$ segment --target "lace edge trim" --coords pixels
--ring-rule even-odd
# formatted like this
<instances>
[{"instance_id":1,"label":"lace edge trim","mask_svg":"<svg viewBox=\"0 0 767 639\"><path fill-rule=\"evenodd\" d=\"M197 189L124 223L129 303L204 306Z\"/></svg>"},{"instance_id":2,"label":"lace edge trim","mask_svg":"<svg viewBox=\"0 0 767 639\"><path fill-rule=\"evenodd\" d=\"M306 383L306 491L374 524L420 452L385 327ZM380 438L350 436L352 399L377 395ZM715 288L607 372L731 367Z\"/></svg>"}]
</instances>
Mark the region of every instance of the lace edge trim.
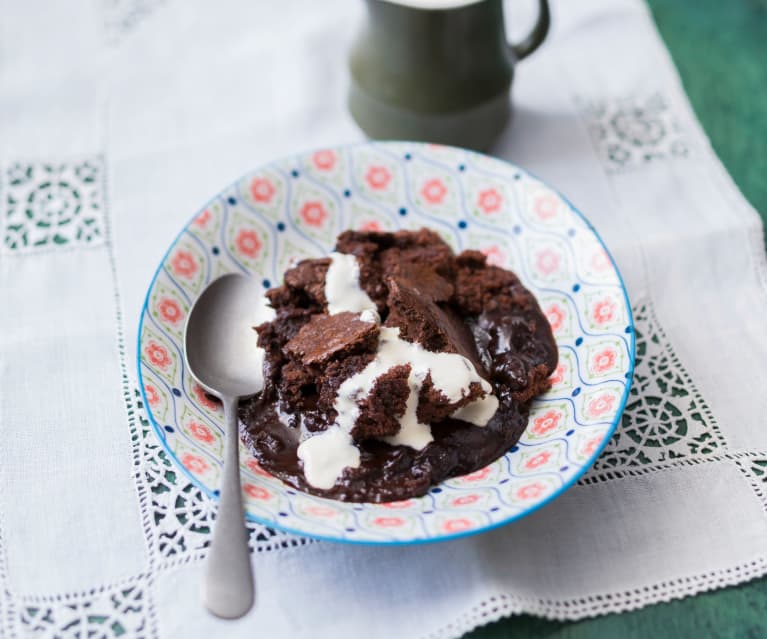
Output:
<instances>
[{"instance_id":1,"label":"lace edge trim","mask_svg":"<svg viewBox=\"0 0 767 639\"><path fill-rule=\"evenodd\" d=\"M627 466L620 468L604 470L587 475L579 480L578 485L591 485L604 482L640 476L654 472L660 472L688 466L730 461L737 462L742 459L767 457L767 451L759 449L749 449L740 451L717 453L696 457L677 459L665 462L640 466Z\"/></svg>"},{"instance_id":2,"label":"lace edge trim","mask_svg":"<svg viewBox=\"0 0 767 639\"><path fill-rule=\"evenodd\" d=\"M574 621L606 614L628 612L651 604L669 602L708 591L742 583L764 575L767 571L767 556L761 556L753 560L731 567L697 575L670 580L615 594L592 595L578 599L560 601L530 598L504 593L491 597L436 631L422 637L425 639L455 639L472 630L513 614L528 613L554 621Z\"/></svg>"},{"instance_id":3,"label":"lace edge trim","mask_svg":"<svg viewBox=\"0 0 767 639\"><path fill-rule=\"evenodd\" d=\"M8 630L10 638L14 639L18 636L16 622L17 615L15 609L14 602L6 592L5 600L0 606L0 610L3 614L4 630Z\"/></svg>"},{"instance_id":4,"label":"lace edge trim","mask_svg":"<svg viewBox=\"0 0 767 639\"><path fill-rule=\"evenodd\" d=\"M292 535L290 540L272 541L255 541L251 540L251 554L280 551L282 554L300 550L310 545L321 543L318 539L296 535ZM155 566L157 573L191 564L204 561L207 555L207 549L200 549L181 555L175 555L159 560Z\"/></svg>"},{"instance_id":5,"label":"lace edge trim","mask_svg":"<svg viewBox=\"0 0 767 639\"><path fill-rule=\"evenodd\" d=\"M60 593L52 595L40 595L36 594L18 595L13 596L15 601L24 605L39 605L56 603L69 604L86 603L94 597L113 590L125 589L136 586L143 586L147 587L153 583L153 575L149 570L112 582L104 583L89 589Z\"/></svg>"}]
</instances>

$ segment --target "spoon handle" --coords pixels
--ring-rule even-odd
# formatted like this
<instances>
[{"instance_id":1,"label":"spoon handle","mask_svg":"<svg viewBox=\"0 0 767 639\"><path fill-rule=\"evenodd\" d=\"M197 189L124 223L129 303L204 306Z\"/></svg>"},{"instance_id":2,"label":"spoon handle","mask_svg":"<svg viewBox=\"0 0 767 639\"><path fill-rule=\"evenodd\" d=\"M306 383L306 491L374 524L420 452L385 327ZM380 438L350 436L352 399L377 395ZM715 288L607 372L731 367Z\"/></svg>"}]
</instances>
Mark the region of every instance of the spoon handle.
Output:
<instances>
[{"instance_id":1,"label":"spoon handle","mask_svg":"<svg viewBox=\"0 0 767 639\"><path fill-rule=\"evenodd\" d=\"M203 583L202 596L204 604L210 612L219 617L233 619L243 616L251 609L254 599L254 585L248 543L248 533L244 520L240 480L237 402L235 398L223 397L225 426L224 462L220 487L220 499L212 542L207 560L206 573Z\"/></svg>"}]
</instances>

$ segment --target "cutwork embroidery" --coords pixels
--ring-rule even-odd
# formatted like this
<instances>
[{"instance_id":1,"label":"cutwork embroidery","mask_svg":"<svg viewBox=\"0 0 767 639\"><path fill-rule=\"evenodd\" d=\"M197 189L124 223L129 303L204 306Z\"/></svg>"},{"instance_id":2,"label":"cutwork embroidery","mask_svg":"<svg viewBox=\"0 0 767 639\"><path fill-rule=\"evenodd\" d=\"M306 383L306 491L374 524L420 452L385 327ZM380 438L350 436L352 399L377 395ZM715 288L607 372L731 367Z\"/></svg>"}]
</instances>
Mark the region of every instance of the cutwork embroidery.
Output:
<instances>
[{"instance_id":1,"label":"cutwork embroidery","mask_svg":"<svg viewBox=\"0 0 767 639\"><path fill-rule=\"evenodd\" d=\"M136 584L105 591L88 600L71 602L50 602L32 605L26 604L19 610L22 626L26 632L52 637L139 637L147 635L147 608L144 589L140 585Z\"/></svg>"},{"instance_id":2,"label":"cutwork embroidery","mask_svg":"<svg viewBox=\"0 0 767 639\"><path fill-rule=\"evenodd\" d=\"M679 458L708 455L726 444L707 405L696 389L690 377L673 351L649 304L645 301L634 310L637 353L633 384L620 426L595 465L595 470L660 463Z\"/></svg>"},{"instance_id":3,"label":"cutwork embroidery","mask_svg":"<svg viewBox=\"0 0 767 639\"><path fill-rule=\"evenodd\" d=\"M148 502L152 542L159 556L166 559L184 557L201 557L209 545L216 508L212 500L186 478L170 459L156 438L144 410L138 390L134 390L135 402L138 409L139 443L141 450L141 464L148 489ZM264 551L306 544L311 540L275 530L254 522L248 522L251 550Z\"/></svg>"},{"instance_id":4,"label":"cutwork embroidery","mask_svg":"<svg viewBox=\"0 0 767 639\"><path fill-rule=\"evenodd\" d=\"M757 496L762 500L765 510L767 510L767 456L756 456L758 457L744 458L739 459L735 462L741 472L749 482Z\"/></svg>"},{"instance_id":5,"label":"cutwork embroidery","mask_svg":"<svg viewBox=\"0 0 767 639\"><path fill-rule=\"evenodd\" d=\"M80 162L56 164L50 163L17 163L4 167L0 189L2 193L2 247L5 252L16 252L76 245L92 245L104 243L104 220L103 165L100 158L90 158Z\"/></svg>"},{"instance_id":6,"label":"cutwork embroidery","mask_svg":"<svg viewBox=\"0 0 767 639\"><path fill-rule=\"evenodd\" d=\"M650 162L671 158L688 157L689 145L682 130L664 97L659 92L644 98L629 97L582 104L581 108L595 149L609 174L639 167Z\"/></svg>"}]
</instances>

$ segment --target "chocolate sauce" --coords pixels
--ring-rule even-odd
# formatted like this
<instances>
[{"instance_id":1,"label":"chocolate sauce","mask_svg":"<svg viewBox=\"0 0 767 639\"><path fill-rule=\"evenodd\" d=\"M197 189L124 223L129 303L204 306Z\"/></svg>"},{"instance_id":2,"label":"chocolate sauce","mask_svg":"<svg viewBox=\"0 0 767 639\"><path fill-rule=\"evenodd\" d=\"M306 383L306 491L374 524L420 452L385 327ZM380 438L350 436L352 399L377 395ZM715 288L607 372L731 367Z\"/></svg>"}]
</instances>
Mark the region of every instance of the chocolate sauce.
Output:
<instances>
[{"instance_id":1,"label":"chocolate sauce","mask_svg":"<svg viewBox=\"0 0 767 639\"><path fill-rule=\"evenodd\" d=\"M501 402L498 411L485 427L479 427L457 420L448 419L431 427L435 440L419 452L407 446L392 446L379 440L369 439L357 444L361 452L361 463L357 469L347 468L331 490L318 490L307 483L296 453L301 435L301 427L287 428L279 421L273 402L263 399L241 404L240 419L246 426L242 433L243 440L256 457L263 468L288 484L308 493L346 501L378 503L405 499L425 494L430 488L449 477L462 475L481 468L506 453L518 440L527 425L529 407L515 402L509 398Z\"/></svg>"}]
</instances>

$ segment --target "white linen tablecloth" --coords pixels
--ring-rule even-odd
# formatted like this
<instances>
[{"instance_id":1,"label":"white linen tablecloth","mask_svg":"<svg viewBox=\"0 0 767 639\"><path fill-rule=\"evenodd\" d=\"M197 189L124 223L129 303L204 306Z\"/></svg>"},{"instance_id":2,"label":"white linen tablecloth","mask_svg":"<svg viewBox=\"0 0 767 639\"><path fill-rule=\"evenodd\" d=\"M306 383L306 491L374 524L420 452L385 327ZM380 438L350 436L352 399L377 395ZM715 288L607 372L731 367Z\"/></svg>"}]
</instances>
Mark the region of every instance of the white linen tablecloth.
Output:
<instances>
[{"instance_id":1,"label":"white linen tablecloth","mask_svg":"<svg viewBox=\"0 0 767 639\"><path fill-rule=\"evenodd\" d=\"M609 245L626 280L637 321L638 357L634 387L622 426L592 472L556 502L515 524L479 536L430 546L382 548L311 542L253 525L258 604L244 620L229 623L211 618L199 604L198 589L214 506L164 460L137 398L134 360L139 311L154 269L172 238L198 207L232 179L260 163L307 149L363 139L345 109L346 53L362 14L362 4L343 0L274 2L119 0L66 3L40 0L0 4L0 636L271 637L455 637L481 623L520 611L566 620L626 609L736 583L767 573L767 436L763 382L767 368L767 284L761 222L725 174L695 119L645 6L637 0L554 1L552 35L540 51L519 65L513 91L516 114L492 152L534 172L567 195L588 216ZM526 3L513 3L514 27L524 28Z\"/></svg>"}]
</instances>

